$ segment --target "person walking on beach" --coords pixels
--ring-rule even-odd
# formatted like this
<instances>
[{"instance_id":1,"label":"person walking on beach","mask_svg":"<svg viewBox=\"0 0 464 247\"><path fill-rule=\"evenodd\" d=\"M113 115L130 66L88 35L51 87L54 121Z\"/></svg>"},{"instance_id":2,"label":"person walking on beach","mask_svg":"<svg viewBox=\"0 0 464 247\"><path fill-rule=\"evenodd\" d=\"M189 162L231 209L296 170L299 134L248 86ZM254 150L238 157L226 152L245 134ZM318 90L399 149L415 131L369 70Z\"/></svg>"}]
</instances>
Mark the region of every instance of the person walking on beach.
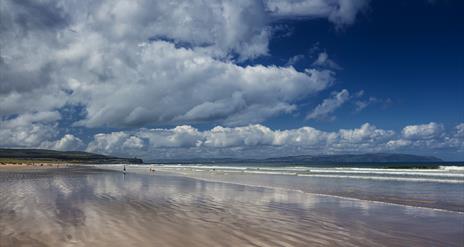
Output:
<instances>
[{"instance_id":1,"label":"person walking on beach","mask_svg":"<svg viewBox=\"0 0 464 247\"><path fill-rule=\"evenodd\" d=\"M123 173L126 173L126 167L127 166L123 165Z\"/></svg>"}]
</instances>

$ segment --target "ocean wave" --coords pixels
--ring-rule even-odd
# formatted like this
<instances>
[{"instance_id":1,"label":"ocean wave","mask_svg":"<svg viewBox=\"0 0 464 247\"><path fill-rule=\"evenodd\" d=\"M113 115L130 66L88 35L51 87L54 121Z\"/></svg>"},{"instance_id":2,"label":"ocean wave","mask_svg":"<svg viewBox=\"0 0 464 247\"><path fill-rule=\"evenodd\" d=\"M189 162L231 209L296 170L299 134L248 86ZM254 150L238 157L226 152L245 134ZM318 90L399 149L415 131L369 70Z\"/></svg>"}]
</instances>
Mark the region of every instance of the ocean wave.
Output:
<instances>
[{"instance_id":1,"label":"ocean wave","mask_svg":"<svg viewBox=\"0 0 464 247\"><path fill-rule=\"evenodd\" d=\"M245 166L241 167L235 166L216 166L194 165L163 165L164 168L187 169L195 169L199 171L205 170L206 171L211 170L226 171L231 172L235 171L251 173L271 174L294 175L297 173L312 173L335 174L343 174L347 175L351 174L358 175L373 175L370 177L379 176L387 176L410 177L416 176L419 177L434 177L445 178L464 179L464 170L459 169L460 167L448 167L445 169L400 169L370 168L331 168L309 167L255 167Z\"/></svg>"},{"instance_id":2,"label":"ocean wave","mask_svg":"<svg viewBox=\"0 0 464 247\"><path fill-rule=\"evenodd\" d=\"M395 176L397 177L389 176L367 176L351 175L317 174L307 173L287 172L265 171L243 171L246 173L256 174L279 175L289 175L298 176L313 177L336 178L360 179L377 180L388 180L401 181L420 182L424 182L447 183L460 183L464 184L464 179L443 179L433 178L405 177Z\"/></svg>"},{"instance_id":3,"label":"ocean wave","mask_svg":"<svg viewBox=\"0 0 464 247\"><path fill-rule=\"evenodd\" d=\"M353 174L364 174L369 175L367 174L380 175L391 175L406 176L404 175L413 176L422 176L443 177L447 177L464 178L464 173L451 173L447 172L429 171L416 171L412 170L400 171L383 171L361 170L330 170L312 169L309 171L319 173L330 173Z\"/></svg>"},{"instance_id":4,"label":"ocean wave","mask_svg":"<svg viewBox=\"0 0 464 247\"><path fill-rule=\"evenodd\" d=\"M456 179L445 179L423 178L416 178L398 177L376 176L367 176L345 175L338 175L318 174L297 174L297 176L317 177L334 178L341 178L356 179L377 180L386 180L399 181L420 182L425 182L442 183L463 184L464 184L464 180Z\"/></svg>"},{"instance_id":5,"label":"ocean wave","mask_svg":"<svg viewBox=\"0 0 464 247\"><path fill-rule=\"evenodd\" d=\"M464 172L464 166L439 166L439 169L449 171L460 171Z\"/></svg>"}]
</instances>

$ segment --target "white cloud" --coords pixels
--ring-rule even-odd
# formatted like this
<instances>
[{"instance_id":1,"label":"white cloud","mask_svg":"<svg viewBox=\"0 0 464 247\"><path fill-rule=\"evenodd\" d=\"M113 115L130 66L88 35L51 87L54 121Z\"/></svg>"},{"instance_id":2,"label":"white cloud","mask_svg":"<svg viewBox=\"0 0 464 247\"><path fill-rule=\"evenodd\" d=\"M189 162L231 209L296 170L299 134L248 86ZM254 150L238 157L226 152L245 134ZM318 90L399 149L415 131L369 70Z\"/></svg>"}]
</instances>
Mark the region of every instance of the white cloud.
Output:
<instances>
[{"instance_id":1,"label":"white cloud","mask_svg":"<svg viewBox=\"0 0 464 247\"><path fill-rule=\"evenodd\" d=\"M114 39L123 39L127 38L136 39L140 42L150 37L172 40L180 44L184 43L213 56L227 57L232 52L238 53L241 58L245 59L267 54L269 38L271 34L268 25L268 18L261 1L188 1L181 0L175 1L103 1L92 14L94 18L89 22L96 28L100 28L104 25L108 28L104 31Z\"/></svg>"},{"instance_id":2,"label":"white cloud","mask_svg":"<svg viewBox=\"0 0 464 247\"><path fill-rule=\"evenodd\" d=\"M272 145L274 137L272 130L264 126L260 125L250 125L250 126L231 128L226 128L218 126L204 133L205 139L202 144L208 147L236 147L247 146L268 145Z\"/></svg>"},{"instance_id":3,"label":"white cloud","mask_svg":"<svg viewBox=\"0 0 464 247\"><path fill-rule=\"evenodd\" d=\"M362 111L369 106L374 105L379 105L383 108L385 108L391 105L393 101L389 98L384 99L371 96L367 97L362 97L366 95L365 94L364 90L361 90L356 93L355 93L353 98L357 100L354 103L356 112L360 112Z\"/></svg>"},{"instance_id":4,"label":"white cloud","mask_svg":"<svg viewBox=\"0 0 464 247\"><path fill-rule=\"evenodd\" d=\"M312 65L314 65L312 66L323 67L338 70L342 69L342 67L340 66L331 59L329 57L327 53L325 52L321 52L318 56L316 60L315 60Z\"/></svg>"},{"instance_id":5,"label":"white cloud","mask_svg":"<svg viewBox=\"0 0 464 247\"><path fill-rule=\"evenodd\" d=\"M388 100L382 100L375 97L369 97L368 99L362 100L358 100L354 102L354 103L356 107L356 112L359 112L363 110L369 106L378 103L384 103L384 104L388 103ZM358 96L358 98L360 97L362 96Z\"/></svg>"},{"instance_id":6,"label":"white cloud","mask_svg":"<svg viewBox=\"0 0 464 247\"><path fill-rule=\"evenodd\" d=\"M342 129L335 131L324 131L307 126L295 129L281 130L274 130L268 127L258 124L236 127L226 127L218 126L208 130L201 131L188 125L180 126L170 129L141 129L125 132L118 132L97 134L88 146L87 151L121 155L134 155L148 159L206 157L231 157L244 158L253 157L257 158L264 157L313 154L355 153L378 152L409 152L429 155L437 150L446 150L450 152L464 152L464 138L454 132L432 139L422 140L404 139L402 133L396 133L392 130L382 129L366 122L358 128L350 129ZM124 143L131 139L135 139L144 144L130 149L124 147Z\"/></svg>"},{"instance_id":7,"label":"white cloud","mask_svg":"<svg viewBox=\"0 0 464 247\"><path fill-rule=\"evenodd\" d=\"M13 128L6 129L2 127L0 130L0 146L5 147L40 147L41 143L45 140L52 139L55 135L54 130L51 126L40 124L36 124L28 126L20 126Z\"/></svg>"},{"instance_id":8,"label":"white cloud","mask_svg":"<svg viewBox=\"0 0 464 247\"><path fill-rule=\"evenodd\" d=\"M294 101L308 95L313 94L328 87L333 81L333 72L310 69L300 73L291 67L284 68L271 66L267 67L261 65L242 67L229 62L223 62L198 53L190 49L178 48L169 42L158 41L150 43L145 43L135 59L140 61L136 69L114 60L109 61L114 69L111 83L96 83L79 78L80 74L67 73L76 78L70 81L74 96L86 105L87 117L79 123L89 127L109 125L118 126L139 126L150 123L165 123L211 121L218 121L230 125L237 125L260 121L281 113L292 112L295 108Z\"/></svg>"},{"instance_id":9,"label":"white cloud","mask_svg":"<svg viewBox=\"0 0 464 247\"><path fill-rule=\"evenodd\" d=\"M394 131L388 130L379 129L368 123L364 123L360 128L354 129L340 129L339 134L343 141L350 143L374 142L382 141L389 138L394 135Z\"/></svg>"},{"instance_id":10,"label":"white cloud","mask_svg":"<svg viewBox=\"0 0 464 247\"><path fill-rule=\"evenodd\" d=\"M18 116L14 118L8 119L2 122L2 126L5 128L14 128L24 126L28 126L32 124L39 123L49 123L54 122L60 119L61 117L59 113L55 111L51 112L44 112L30 113L19 115Z\"/></svg>"},{"instance_id":11,"label":"white cloud","mask_svg":"<svg viewBox=\"0 0 464 247\"><path fill-rule=\"evenodd\" d=\"M61 116L56 112L39 112L41 113L25 114L10 119L0 120L0 146L7 147L40 147L43 142L54 139L56 135L56 122Z\"/></svg>"},{"instance_id":12,"label":"white cloud","mask_svg":"<svg viewBox=\"0 0 464 247\"><path fill-rule=\"evenodd\" d=\"M456 136L459 137L463 137L464 139L464 123L459 123L461 124L456 125L455 130L456 128Z\"/></svg>"},{"instance_id":13,"label":"white cloud","mask_svg":"<svg viewBox=\"0 0 464 247\"><path fill-rule=\"evenodd\" d=\"M297 129L281 130L273 130L268 127L258 124L232 128L219 126L213 128L209 130L201 131L190 126L181 126L171 129L142 129L126 132L116 132L96 135L94 139L88 146L88 151L122 155L126 153L135 154L149 159L158 158L175 158L228 156L233 157L263 157L305 154L338 153L354 153L410 150L409 146L416 146L424 150L438 148L437 143L421 143L408 140L398 139L398 135L394 131L381 129L369 123L365 123L358 128L350 129L341 129L337 131L329 132L320 130L310 127L302 127ZM139 143L145 143L137 148L127 151L123 146L130 139L137 139ZM451 144L441 141L442 147L457 148Z\"/></svg>"},{"instance_id":14,"label":"white cloud","mask_svg":"<svg viewBox=\"0 0 464 247\"><path fill-rule=\"evenodd\" d=\"M336 142L339 137L338 133L334 132L326 132L310 127L303 127L301 128L292 130L276 131L274 136L273 145L282 146L288 145L299 146L313 146L313 148L324 148Z\"/></svg>"},{"instance_id":15,"label":"white cloud","mask_svg":"<svg viewBox=\"0 0 464 247\"><path fill-rule=\"evenodd\" d=\"M350 96L348 90L344 89L342 91L338 92L333 92L331 98L324 99L322 103L318 105L308 114L307 119L324 119L328 118L331 113L332 113L350 99Z\"/></svg>"},{"instance_id":16,"label":"white cloud","mask_svg":"<svg viewBox=\"0 0 464 247\"><path fill-rule=\"evenodd\" d=\"M404 127L402 131L402 134L404 138L409 139L431 139L439 137L444 131L444 125L433 122L431 122L427 124L415 125L409 125Z\"/></svg>"},{"instance_id":17,"label":"white cloud","mask_svg":"<svg viewBox=\"0 0 464 247\"><path fill-rule=\"evenodd\" d=\"M119 126L141 126L154 123L194 123L200 121L214 121L230 125L235 125L259 122L275 115L294 111L298 100L324 89L335 79L330 71L310 69L303 71L272 66L240 66L235 63L269 54L268 44L272 36L272 24L275 18L326 18L338 25L351 23L363 6L359 0L319 1L231 1L227 0L201 1L90 1L86 0L60 2L43 0L39 2L23 1L3 1L0 16L1 46L9 48L3 50L0 59L0 72L2 79L0 86L0 116L42 111L52 111L67 105L83 105L86 116L81 123L89 127L110 125Z\"/></svg>"},{"instance_id":18,"label":"white cloud","mask_svg":"<svg viewBox=\"0 0 464 247\"><path fill-rule=\"evenodd\" d=\"M463 124L459 124L451 131L440 130L435 134L430 134L437 131L422 131L425 135L414 134L414 138L406 138L403 131L397 134L392 130L381 129L367 122L358 128L332 131L324 131L307 126L295 129L277 130L258 124L236 127L226 127L218 126L208 130L201 131L189 125L184 125L169 129L149 129L143 128L130 131L122 131L96 134L91 142L86 145L81 139L71 134L66 134L59 138L55 130L60 116L55 112L49 112L20 116L10 119L0 121L0 147L19 147L42 148L61 150L86 150L92 152L128 156L134 155L148 159L159 158L220 157L264 157L309 154L383 152L389 151L422 153L428 154L437 150L444 150L448 152L464 152L464 136L461 132ZM433 124L415 125L419 129L429 129L422 126L433 126ZM410 131L412 124L403 129Z\"/></svg>"},{"instance_id":19,"label":"white cloud","mask_svg":"<svg viewBox=\"0 0 464 247\"><path fill-rule=\"evenodd\" d=\"M409 140L399 139L397 140L391 140L387 142L387 148L393 150L406 147L411 145L412 143L413 142Z\"/></svg>"},{"instance_id":20,"label":"white cloud","mask_svg":"<svg viewBox=\"0 0 464 247\"><path fill-rule=\"evenodd\" d=\"M191 126L187 125L181 125L183 126L178 126L172 129L142 129L138 132L138 136L148 140L150 146L156 148L164 147L171 148L183 148L194 147L198 145L202 140L202 134L195 128Z\"/></svg>"},{"instance_id":21,"label":"white cloud","mask_svg":"<svg viewBox=\"0 0 464 247\"><path fill-rule=\"evenodd\" d=\"M292 57L290 57L285 65L288 66L292 66L296 64L306 57L302 54L298 54L300 55L296 55Z\"/></svg>"},{"instance_id":22,"label":"white cloud","mask_svg":"<svg viewBox=\"0 0 464 247\"><path fill-rule=\"evenodd\" d=\"M330 152L380 150L390 141L390 148L402 147L407 139L412 145L431 148L462 147L462 125L457 126L454 136L448 136L442 125L434 123L404 127L401 136L366 123L357 129L328 132L307 127L291 130L274 130L261 125L246 125L261 122L276 115L294 112L298 107L298 101L328 88L335 80L333 70L340 68L326 53L320 53L315 63L316 68L298 71L291 67L265 66L261 65L247 66L237 63L269 55L269 43L275 30L273 24L283 19L314 18L326 18L338 27L353 23L358 13L366 7L368 0L277 0L147 1L108 0L104 1L19 1L5 0L0 9L0 46L5 48L0 55L0 147L46 147L66 150L83 148L82 139L70 134L60 136L58 122L61 117L57 111L64 107L82 106L84 115L72 115L84 127L121 126L141 127L153 124L167 124L182 125L172 129L143 129L97 134L86 149L108 153L132 153L153 151L157 154L179 152L213 155L219 153L225 155L257 152L256 155L268 155L273 151L290 154L324 150ZM346 89L321 102L308 118L327 117L351 97ZM194 124L199 122L212 122L237 128L218 127L205 131L200 131L184 123ZM252 147L263 147L262 152Z\"/></svg>"},{"instance_id":23,"label":"white cloud","mask_svg":"<svg viewBox=\"0 0 464 247\"><path fill-rule=\"evenodd\" d=\"M394 140L389 141L388 147L394 149L400 149L408 151L420 150L422 151L426 150L429 152L436 152L438 151L451 153L455 156L464 152L464 135L460 132L464 125L462 123L455 126L454 130L446 130L444 125L439 123L432 122L427 124L411 125L406 126L402 129L401 136Z\"/></svg>"},{"instance_id":24,"label":"white cloud","mask_svg":"<svg viewBox=\"0 0 464 247\"><path fill-rule=\"evenodd\" d=\"M126 133L122 132L111 132L113 133L105 134L101 133L94 136L94 140L87 145L87 151L103 153L120 153L125 151L124 146L126 142L130 137L130 135Z\"/></svg>"},{"instance_id":25,"label":"white cloud","mask_svg":"<svg viewBox=\"0 0 464 247\"><path fill-rule=\"evenodd\" d=\"M56 150L69 151L81 150L84 146L84 144L81 139L71 134L65 134L63 137L55 142L48 145L45 147Z\"/></svg>"},{"instance_id":26,"label":"white cloud","mask_svg":"<svg viewBox=\"0 0 464 247\"><path fill-rule=\"evenodd\" d=\"M122 146L125 148L134 149L140 149L144 148L145 145L143 140L140 138L134 136L130 136L126 141L125 140Z\"/></svg>"},{"instance_id":27,"label":"white cloud","mask_svg":"<svg viewBox=\"0 0 464 247\"><path fill-rule=\"evenodd\" d=\"M289 1L285 0L267 0L267 7L274 17L287 18L308 18L327 17L332 22L340 26L353 23L357 14L367 6L368 2L367 0L336 0L332 1L316 0L293 0Z\"/></svg>"},{"instance_id":28,"label":"white cloud","mask_svg":"<svg viewBox=\"0 0 464 247\"><path fill-rule=\"evenodd\" d=\"M372 103L370 102L372 101L357 101L355 102L356 108L356 112L359 112L363 110Z\"/></svg>"},{"instance_id":29,"label":"white cloud","mask_svg":"<svg viewBox=\"0 0 464 247\"><path fill-rule=\"evenodd\" d=\"M61 115L57 112L53 111L54 112L47 112L25 113L12 118L0 120L0 147L21 148L40 148L60 150L80 150L86 146L81 139L71 134L66 134L61 138L57 139L58 135L58 123L57 121L61 119Z\"/></svg>"},{"instance_id":30,"label":"white cloud","mask_svg":"<svg viewBox=\"0 0 464 247\"><path fill-rule=\"evenodd\" d=\"M452 147L455 151L456 149L456 153L464 153L464 123L460 123L455 126L455 132L454 130L451 136L444 136L443 139L446 144L446 147Z\"/></svg>"}]
</instances>

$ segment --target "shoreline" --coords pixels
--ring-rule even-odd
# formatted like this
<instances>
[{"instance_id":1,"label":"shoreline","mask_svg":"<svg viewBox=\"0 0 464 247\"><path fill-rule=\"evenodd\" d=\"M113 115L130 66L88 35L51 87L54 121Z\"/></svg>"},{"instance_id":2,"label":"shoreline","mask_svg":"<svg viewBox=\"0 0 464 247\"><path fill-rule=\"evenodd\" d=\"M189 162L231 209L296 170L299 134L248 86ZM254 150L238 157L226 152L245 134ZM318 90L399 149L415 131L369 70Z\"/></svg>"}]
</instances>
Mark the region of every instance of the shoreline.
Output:
<instances>
[{"instance_id":1,"label":"shoreline","mask_svg":"<svg viewBox=\"0 0 464 247\"><path fill-rule=\"evenodd\" d=\"M203 181L208 182L244 186L267 189L276 190L290 191L315 196L334 198L351 201L359 201L377 204L411 208L414 209L421 209L430 210L447 213L456 213L464 216L464 211L458 211L450 209L430 207L410 204L406 204L397 202L393 202L370 199L364 198L352 197L341 195L325 193L311 192L298 189L294 189L282 187L276 187L272 186L243 183L231 181L227 181L218 179L210 179L202 177L191 176L187 174L183 173L178 173L170 171L160 171L168 174L166 175L185 177Z\"/></svg>"},{"instance_id":2,"label":"shoreline","mask_svg":"<svg viewBox=\"0 0 464 247\"><path fill-rule=\"evenodd\" d=\"M40 162L1 162L0 160L0 171L5 170L14 170L43 169L57 169L64 168L72 166L76 166L75 165L66 163L60 163Z\"/></svg>"},{"instance_id":3,"label":"shoreline","mask_svg":"<svg viewBox=\"0 0 464 247\"><path fill-rule=\"evenodd\" d=\"M284 184L274 183L277 179L271 179L269 183L262 183L262 178L257 180L252 180L260 175L281 176L280 178L289 177L294 178L294 175L280 174L262 174L248 173L233 171L200 171L193 169L187 171L174 169L163 169L158 166L157 171L164 172L177 176L182 176L205 181L224 183L272 189L279 189L295 191L306 194L341 198L351 200L362 201L409 207L415 208L428 209L445 212L451 212L464 214L460 205L444 201L445 205L429 198L425 199L416 197L401 196L388 194L375 194L369 193L361 187L357 188L357 193L353 193L347 190L326 190L318 189L306 190L299 187L288 187ZM321 179L327 178L330 179L341 179L342 182L353 177L321 177ZM373 180L369 179L368 182L386 183L391 182L388 180ZM451 186L458 186L463 184L450 183ZM423 181L400 181L415 183ZM431 184L438 183L433 181ZM307 185L309 188L313 185Z\"/></svg>"}]
</instances>

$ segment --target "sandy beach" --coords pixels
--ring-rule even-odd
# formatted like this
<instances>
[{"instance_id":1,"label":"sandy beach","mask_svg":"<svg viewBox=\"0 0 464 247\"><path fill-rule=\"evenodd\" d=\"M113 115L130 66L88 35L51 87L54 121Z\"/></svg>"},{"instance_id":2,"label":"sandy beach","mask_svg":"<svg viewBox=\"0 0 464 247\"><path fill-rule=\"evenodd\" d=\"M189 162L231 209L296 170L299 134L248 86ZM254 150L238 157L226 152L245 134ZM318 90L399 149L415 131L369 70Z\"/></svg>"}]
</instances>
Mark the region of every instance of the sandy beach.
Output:
<instances>
[{"instance_id":1,"label":"sandy beach","mask_svg":"<svg viewBox=\"0 0 464 247\"><path fill-rule=\"evenodd\" d=\"M312 194L286 188L274 188L209 181L158 171L150 172L148 167L130 168L124 175L118 166L113 166L114 171L88 167L69 167L65 169L50 169L34 172L19 170L0 170L0 246L196 246L464 246L463 229L464 213L438 210Z\"/></svg>"},{"instance_id":2,"label":"sandy beach","mask_svg":"<svg viewBox=\"0 0 464 247\"><path fill-rule=\"evenodd\" d=\"M17 169L15 170L40 169L63 168L71 166L71 164L61 163L56 163L36 162L20 162L16 163L8 162L0 162L0 169Z\"/></svg>"}]
</instances>

